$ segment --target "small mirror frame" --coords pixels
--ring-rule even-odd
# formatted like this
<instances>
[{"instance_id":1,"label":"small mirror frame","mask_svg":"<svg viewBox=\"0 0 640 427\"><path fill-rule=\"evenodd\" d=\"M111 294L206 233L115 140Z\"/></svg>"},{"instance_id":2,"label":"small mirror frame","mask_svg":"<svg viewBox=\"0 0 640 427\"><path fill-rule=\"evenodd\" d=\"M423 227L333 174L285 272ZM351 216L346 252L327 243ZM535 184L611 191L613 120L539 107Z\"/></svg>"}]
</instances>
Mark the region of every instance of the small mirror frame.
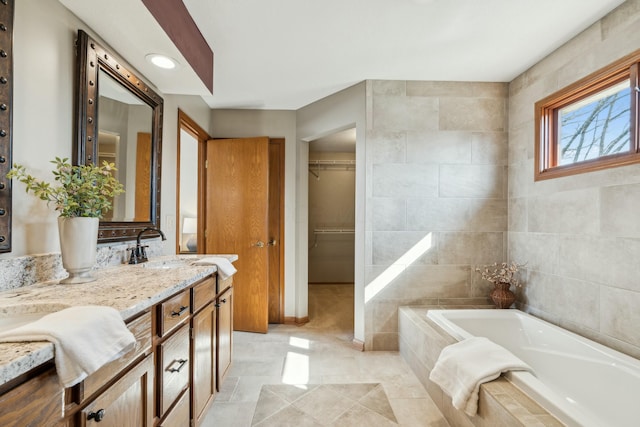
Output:
<instances>
[{"instance_id":1,"label":"small mirror frame","mask_svg":"<svg viewBox=\"0 0 640 427\"><path fill-rule=\"evenodd\" d=\"M12 248L11 244L12 212L12 182L5 177L12 165L12 125L13 93L13 34L14 12L14 0L1 0L0 5L0 253L11 252Z\"/></svg>"},{"instance_id":2,"label":"small mirror frame","mask_svg":"<svg viewBox=\"0 0 640 427\"><path fill-rule=\"evenodd\" d=\"M163 99L132 72L122 65L122 61L95 41L82 30L78 30L76 70L76 99L73 160L74 164L96 163L98 148L98 71L102 69L152 108L153 112L152 123L152 137L150 222L111 222L101 221L98 234L98 243L130 240L135 239L138 232L149 226L160 227L161 150L163 111Z\"/></svg>"}]
</instances>

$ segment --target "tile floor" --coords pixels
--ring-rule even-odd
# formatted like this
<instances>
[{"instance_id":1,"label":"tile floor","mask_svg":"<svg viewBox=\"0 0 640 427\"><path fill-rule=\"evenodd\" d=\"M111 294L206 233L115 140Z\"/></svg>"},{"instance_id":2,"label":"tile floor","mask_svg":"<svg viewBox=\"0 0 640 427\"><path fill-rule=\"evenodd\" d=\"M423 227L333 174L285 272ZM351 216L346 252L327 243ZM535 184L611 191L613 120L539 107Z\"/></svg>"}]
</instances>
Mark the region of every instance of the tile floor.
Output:
<instances>
[{"instance_id":1,"label":"tile floor","mask_svg":"<svg viewBox=\"0 0 640 427\"><path fill-rule=\"evenodd\" d=\"M353 287L348 285L309 285L309 323L303 326L270 325L268 334L234 332L234 351L232 368L203 423L204 427L251 427L256 406L263 385L288 384L331 384L380 383L384 389L399 425L413 426L445 427L449 425L398 352L359 352L350 344L353 337ZM304 425L295 421L295 426ZM314 425L312 419L307 425ZM283 421L281 425L286 426L287 422Z\"/></svg>"}]
</instances>

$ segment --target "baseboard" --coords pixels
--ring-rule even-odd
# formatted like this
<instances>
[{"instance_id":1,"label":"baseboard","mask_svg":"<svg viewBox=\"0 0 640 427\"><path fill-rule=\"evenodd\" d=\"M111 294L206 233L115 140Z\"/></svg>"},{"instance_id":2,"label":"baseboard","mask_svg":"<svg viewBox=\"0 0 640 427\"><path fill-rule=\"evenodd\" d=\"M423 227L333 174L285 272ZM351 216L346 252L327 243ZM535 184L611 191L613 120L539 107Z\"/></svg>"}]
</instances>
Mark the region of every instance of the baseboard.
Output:
<instances>
[{"instance_id":1,"label":"baseboard","mask_svg":"<svg viewBox=\"0 0 640 427\"><path fill-rule=\"evenodd\" d=\"M364 352L365 348L364 342L354 338L352 341L352 348L353 346L356 350Z\"/></svg>"},{"instance_id":2,"label":"baseboard","mask_svg":"<svg viewBox=\"0 0 640 427\"><path fill-rule=\"evenodd\" d=\"M293 316L285 316L284 320L284 324L289 325L296 325L298 326L303 325L309 322L309 320L308 316L297 318Z\"/></svg>"}]
</instances>

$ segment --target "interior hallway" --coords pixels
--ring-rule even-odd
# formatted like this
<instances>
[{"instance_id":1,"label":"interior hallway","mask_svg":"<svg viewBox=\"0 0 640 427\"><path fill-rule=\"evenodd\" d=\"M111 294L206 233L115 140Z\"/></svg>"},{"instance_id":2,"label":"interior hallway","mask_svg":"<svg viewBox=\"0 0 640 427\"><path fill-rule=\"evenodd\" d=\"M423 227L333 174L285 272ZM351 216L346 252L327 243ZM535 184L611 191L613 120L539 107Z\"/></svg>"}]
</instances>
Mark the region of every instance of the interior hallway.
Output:
<instances>
[{"instance_id":1,"label":"interior hallway","mask_svg":"<svg viewBox=\"0 0 640 427\"><path fill-rule=\"evenodd\" d=\"M398 423L385 423L387 425L444 427L449 425L398 352L360 352L352 347L353 329L353 285L309 285L309 323L303 326L281 325L270 325L267 335L235 332L233 365L221 391L217 396L203 424L207 427L251 426L262 386L268 384L332 384L381 383ZM311 415L298 412L284 417L274 408L273 416L264 418L255 426L310 426L333 425L361 427L364 418L359 421L337 421L338 416L327 416L331 411L335 412L335 403L330 402L332 396L318 394L317 401L312 402L314 413L325 415L315 418Z\"/></svg>"}]
</instances>

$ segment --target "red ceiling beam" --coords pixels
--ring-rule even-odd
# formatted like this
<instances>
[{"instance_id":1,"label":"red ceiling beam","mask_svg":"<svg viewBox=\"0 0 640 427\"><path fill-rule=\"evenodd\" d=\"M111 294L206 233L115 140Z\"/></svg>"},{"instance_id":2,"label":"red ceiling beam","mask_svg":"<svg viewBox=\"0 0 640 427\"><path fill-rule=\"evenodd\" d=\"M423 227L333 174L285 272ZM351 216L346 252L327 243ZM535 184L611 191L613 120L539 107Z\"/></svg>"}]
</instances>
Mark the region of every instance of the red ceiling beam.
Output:
<instances>
[{"instance_id":1,"label":"red ceiling beam","mask_svg":"<svg viewBox=\"0 0 640 427\"><path fill-rule=\"evenodd\" d=\"M141 0L179 50L211 93L213 93L213 68L214 56L212 51L187 9L181 0Z\"/></svg>"}]
</instances>

